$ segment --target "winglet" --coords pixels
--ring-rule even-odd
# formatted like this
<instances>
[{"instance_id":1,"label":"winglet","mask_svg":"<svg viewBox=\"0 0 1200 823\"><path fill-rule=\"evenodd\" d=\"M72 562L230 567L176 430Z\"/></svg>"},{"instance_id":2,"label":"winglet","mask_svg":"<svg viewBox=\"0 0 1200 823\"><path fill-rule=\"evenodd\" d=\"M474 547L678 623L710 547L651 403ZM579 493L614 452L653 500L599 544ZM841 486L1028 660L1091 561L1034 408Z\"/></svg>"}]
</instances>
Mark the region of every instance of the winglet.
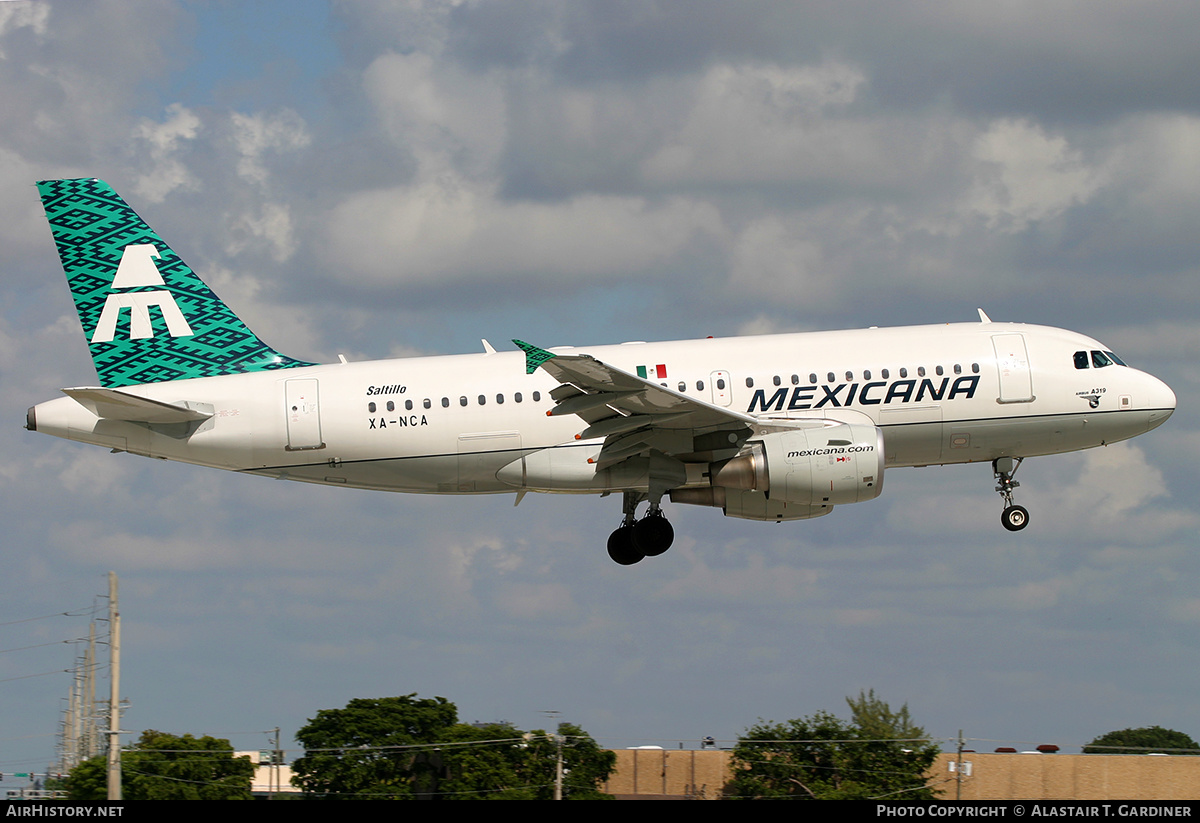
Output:
<instances>
[{"instance_id":1,"label":"winglet","mask_svg":"<svg viewBox=\"0 0 1200 823\"><path fill-rule=\"evenodd\" d=\"M984 311L982 308L978 308L977 310L979 314L981 324L982 323L990 323L992 322L990 318Z\"/></svg>"},{"instance_id":2,"label":"winglet","mask_svg":"<svg viewBox=\"0 0 1200 823\"><path fill-rule=\"evenodd\" d=\"M539 366L557 355L550 352L519 340L515 339L511 341L526 353L526 374L533 374Z\"/></svg>"}]
</instances>

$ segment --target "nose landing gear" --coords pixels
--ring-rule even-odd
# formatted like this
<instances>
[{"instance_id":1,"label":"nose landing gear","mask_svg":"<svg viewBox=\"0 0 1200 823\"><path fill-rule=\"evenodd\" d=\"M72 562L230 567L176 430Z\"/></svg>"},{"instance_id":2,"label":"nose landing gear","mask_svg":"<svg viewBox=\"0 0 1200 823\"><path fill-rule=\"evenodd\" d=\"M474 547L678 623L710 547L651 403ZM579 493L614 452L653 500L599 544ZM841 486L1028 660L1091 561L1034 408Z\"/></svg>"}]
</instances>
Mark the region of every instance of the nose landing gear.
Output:
<instances>
[{"instance_id":1,"label":"nose landing gear","mask_svg":"<svg viewBox=\"0 0 1200 823\"><path fill-rule=\"evenodd\" d=\"M996 491L1000 493L1004 501L1005 507L1002 512L1001 520L1004 528L1010 531L1018 531L1023 529L1028 525L1029 515L1027 510L1023 507L1013 503L1013 490L1021 485L1012 479L1024 458L1018 457L1004 457L994 460L992 464L994 476L997 480Z\"/></svg>"}]
</instances>

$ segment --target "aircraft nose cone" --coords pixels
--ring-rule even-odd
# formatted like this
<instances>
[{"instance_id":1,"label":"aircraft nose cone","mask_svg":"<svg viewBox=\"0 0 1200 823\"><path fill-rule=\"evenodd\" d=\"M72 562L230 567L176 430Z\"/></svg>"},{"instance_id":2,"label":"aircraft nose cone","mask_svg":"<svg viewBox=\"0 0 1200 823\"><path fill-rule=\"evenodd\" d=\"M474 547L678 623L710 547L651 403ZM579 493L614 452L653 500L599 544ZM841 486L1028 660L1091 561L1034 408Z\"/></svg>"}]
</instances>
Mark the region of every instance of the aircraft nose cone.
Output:
<instances>
[{"instance_id":1,"label":"aircraft nose cone","mask_svg":"<svg viewBox=\"0 0 1200 823\"><path fill-rule=\"evenodd\" d=\"M1176 407L1177 399L1172 389L1164 382L1148 375L1149 380L1145 400L1149 413L1147 430L1155 428L1167 420L1172 414Z\"/></svg>"}]
</instances>

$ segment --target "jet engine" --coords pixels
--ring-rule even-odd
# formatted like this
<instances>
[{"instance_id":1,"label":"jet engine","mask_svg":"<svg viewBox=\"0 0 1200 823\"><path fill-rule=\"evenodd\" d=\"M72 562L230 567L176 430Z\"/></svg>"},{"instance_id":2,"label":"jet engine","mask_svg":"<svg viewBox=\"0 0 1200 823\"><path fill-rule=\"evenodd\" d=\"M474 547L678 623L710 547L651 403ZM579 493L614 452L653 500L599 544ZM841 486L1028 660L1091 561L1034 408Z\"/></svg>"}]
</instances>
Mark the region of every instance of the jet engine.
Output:
<instances>
[{"instance_id":1,"label":"jet engine","mask_svg":"<svg viewBox=\"0 0 1200 823\"><path fill-rule=\"evenodd\" d=\"M669 494L673 502L720 507L727 516L756 520L789 520L806 519L826 514L837 504L860 502L878 497L882 490L885 453L881 429L871 425L827 421L827 425L774 431L748 440L738 455L724 462L710 464L710 486L674 489Z\"/></svg>"}]
</instances>

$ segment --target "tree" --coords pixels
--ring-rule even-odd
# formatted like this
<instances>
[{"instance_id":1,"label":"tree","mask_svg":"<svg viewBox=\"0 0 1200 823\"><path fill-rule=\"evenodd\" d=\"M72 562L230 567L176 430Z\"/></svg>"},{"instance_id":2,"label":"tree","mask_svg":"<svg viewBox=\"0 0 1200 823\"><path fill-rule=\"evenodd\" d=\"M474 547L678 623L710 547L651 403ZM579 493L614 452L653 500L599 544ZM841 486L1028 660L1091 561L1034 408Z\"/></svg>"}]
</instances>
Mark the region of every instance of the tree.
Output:
<instances>
[{"instance_id":1,"label":"tree","mask_svg":"<svg viewBox=\"0 0 1200 823\"><path fill-rule=\"evenodd\" d=\"M333 799L400 799L413 797L431 784L435 768L428 755L428 744L445 737L457 720L457 708L443 697L418 699L415 693L406 696L351 700L344 709L323 710L296 734L296 739L306 750L305 755L293 762L294 782L307 794Z\"/></svg>"},{"instance_id":2,"label":"tree","mask_svg":"<svg viewBox=\"0 0 1200 823\"><path fill-rule=\"evenodd\" d=\"M442 749L444 775L437 785L441 799L553 800L557 768L558 742L555 736L540 730L524 733L509 724L461 725L451 730L451 740L472 741L478 745ZM557 729L563 741L562 752L564 764L563 797L570 800L613 799L599 790L600 783L607 779L615 767L616 755L599 747L591 737L578 726L562 722Z\"/></svg>"},{"instance_id":3,"label":"tree","mask_svg":"<svg viewBox=\"0 0 1200 823\"><path fill-rule=\"evenodd\" d=\"M523 733L509 723L458 724L448 730L446 738L448 745L440 749L441 778L438 783L439 798L445 799L529 800L535 798L533 789L527 783L528 777L522 767L526 759L524 750L527 746Z\"/></svg>"},{"instance_id":4,"label":"tree","mask_svg":"<svg viewBox=\"0 0 1200 823\"><path fill-rule=\"evenodd\" d=\"M1128 729L1109 732L1096 738L1083 748L1083 753L1115 754L1143 754L1154 753L1177 754L1200 754L1200 746L1187 734L1158 726Z\"/></svg>"},{"instance_id":5,"label":"tree","mask_svg":"<svg viewBox=\"0 0 1200 823\"><path fill-rule=\"evenodd\" d=\"M903 740L927 744L929 737L923 728L914 724L910 716L907 703L894 712L886 702L876 697L873 688L867 692L860 691L858 699L847 697L846 701L851 711L851 720L865 738L896 740Z\"/></svg>"},{"instance_id":6,"label":"tree","mask_svg":"<svg viewBox=\"0 0 1200 823\"><path fill-rule=\"evenodd\" d=\"M414 694L400 697L352 701L343 709L323 710L296 734L307 753L293 763L294 781L307 795L333 799L408 798L449 799L548 799L552 797L558 745L542 731L525 733L508 723L466 724L457 722L457 707L443 698L421 699ZM597 788L615 766L615 754L600 749L581 728L564 723L558 728L565 737L563 752L567 770L563 794L570 799L594 799L605 797Z\"/></svg>"},{"instance_id":7,"label":"tree","mask_svg":"<svg viewBox=\"0 0 1200 823\"><path fill-rule=\"evenodd\" d=\"M252 800L251 784L254 768L248 757L235 757L230 741L207 736L196 738L189 734L178 736L147 729L136 743L122 751L122 795L129 800ZM72 800L88 802L101 801L107 798L107 764L104 755L83 762L74 768L67 779L68 796Z\"/></svg>"},{"instance_id":8,"label":"tree","mask_svg":"<svg viewBox=\"0 0 1200 823\"><path fill-rule=\"evenodd\" d=\"M563 795L566 800L614 799L599 789L600 784L610 776L616 765L616 753L598 747L596 741L580 727L567 723L559 723L558 734L563 740L564 779ZM530 783L536 787L533 799L553 800L557 752L557 743L553 737L539 730L529 733Z\"/></svg>"},{"instance_id":9,"label":"tree","mask_svg":"<svg viewBox=\"0 0 1200 823\"><path fill-rule=\"evenodd\" d=\"M906 706L895 712L872 692L847 699L855 719L847 723L827 711L782 723L761 722L747 730L734 748L731 765L736 773L727 788L727 794L738 799L789 799L828 800L897 797L918 800L934 799L935 791L927 786L926 773L939 751L911 721Z\"/></svg>"}]
</instances>

